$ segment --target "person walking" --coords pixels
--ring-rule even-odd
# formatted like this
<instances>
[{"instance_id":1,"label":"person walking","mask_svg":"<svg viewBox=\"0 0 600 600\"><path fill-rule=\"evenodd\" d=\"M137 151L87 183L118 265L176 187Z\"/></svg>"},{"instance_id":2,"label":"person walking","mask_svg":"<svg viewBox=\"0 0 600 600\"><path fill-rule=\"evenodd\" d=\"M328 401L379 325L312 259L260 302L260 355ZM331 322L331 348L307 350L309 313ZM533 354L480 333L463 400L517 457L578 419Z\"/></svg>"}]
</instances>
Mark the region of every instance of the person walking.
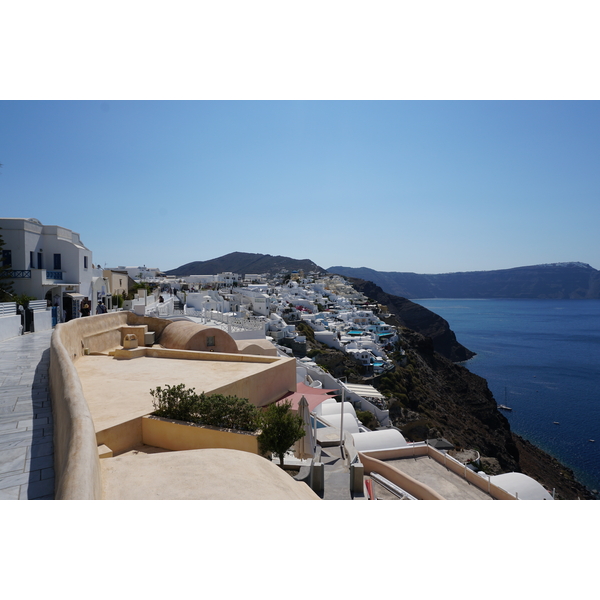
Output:
<instances>
[{"instance_id":1,"label":"person walking","mask_svg":"<svg viewBox=\"0 0 600 600\"><path fill-rule=\"evenodd\" d=\"M89 302L89 300L86 296L82 302L80 312L82 317L85 317L90 316L91 308Z\"/></svg>"}]
</instances>

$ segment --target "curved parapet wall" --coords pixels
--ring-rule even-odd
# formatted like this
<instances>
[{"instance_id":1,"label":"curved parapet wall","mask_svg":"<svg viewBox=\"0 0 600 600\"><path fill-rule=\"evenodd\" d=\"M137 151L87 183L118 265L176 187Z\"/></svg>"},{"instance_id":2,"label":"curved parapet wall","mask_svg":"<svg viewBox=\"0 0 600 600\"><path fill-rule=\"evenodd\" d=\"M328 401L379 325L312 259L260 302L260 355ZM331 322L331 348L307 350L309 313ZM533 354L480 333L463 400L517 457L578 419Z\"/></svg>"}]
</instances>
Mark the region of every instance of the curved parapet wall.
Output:
<instances>
[{"instance_id":1,"label":"curved parapet wall","mask_svg":"<svg viewBox=\"0 0 600 600\"><path fill-rule=\"evenodd\" d=\"M56 326L51 339L49 378L54 424L55 499L100 499L102 495L102 481L95 428L74 363L87 350L102 352L120 344L120 328L127 325L148 325L149 329L160 334L168 323L160 319L140 317L128 312L118 312L76 319Z\"/></svg>"},{"instance_id":2,"label":"curved parapet wall","mask_svg":"<svg viewBox=\"0 0 600 600\"><path fill-rule=\"evenodd\" d=\"M198 351L212 351L222 353L239 353L236 341L226 332L220 329L186 321L176 321L170 323L164 330L160 338L160 342L163 347L171 349L191 350Z\"/></svg>"}]
</instances>

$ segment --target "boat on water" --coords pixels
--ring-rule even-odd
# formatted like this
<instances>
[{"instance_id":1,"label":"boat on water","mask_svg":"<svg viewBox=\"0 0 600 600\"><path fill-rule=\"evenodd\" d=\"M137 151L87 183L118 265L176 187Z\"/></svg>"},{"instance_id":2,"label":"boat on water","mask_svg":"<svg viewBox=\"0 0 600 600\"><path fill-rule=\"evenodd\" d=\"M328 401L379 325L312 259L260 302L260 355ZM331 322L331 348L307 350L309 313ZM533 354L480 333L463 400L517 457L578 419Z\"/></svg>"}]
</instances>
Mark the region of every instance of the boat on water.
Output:
<instances>
[{"instance_id":1,"label":"boat on water","mask_svg":"<svg viewBox=\"0 0 600 600\"><path fill-rule=\"evenodd\" d=\"M553 424L557 425L560 424L558 421L554 421Z\"/></svg>"},{"instance_id":2,"label":"boat on water","mask_svg":"<svg viewBox=\"0 0 600 600\"><path fill-rule=\"evenodd\" d=\"M509 411L513 411L511 410L513 409L505 404L499 404L498 407L498 409ZM506 403L507 393L507 389L505 386L505 401Z\"/></svg>"}]
</instances>

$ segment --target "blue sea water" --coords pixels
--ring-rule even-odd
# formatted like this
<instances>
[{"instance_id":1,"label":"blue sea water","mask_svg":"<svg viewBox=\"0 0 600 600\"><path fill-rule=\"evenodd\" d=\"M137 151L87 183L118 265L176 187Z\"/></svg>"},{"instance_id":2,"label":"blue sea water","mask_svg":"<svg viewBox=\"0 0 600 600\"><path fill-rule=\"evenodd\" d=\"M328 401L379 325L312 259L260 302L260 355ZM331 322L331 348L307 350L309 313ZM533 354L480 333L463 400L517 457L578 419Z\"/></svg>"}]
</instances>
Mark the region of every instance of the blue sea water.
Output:
<instances>
[{"instance_id":1,"label":"blue sea water","mask_svg":"<svg viewBox=\"0 0 600 600\"><path fill-rule=\"evenodd\" d=\"M478 354L464 364L469 370L485 378L498 404L507 404L513 412L504 411L512 430L556 458L574 471L576 478L590 489L600 491L600 300L443 299L422 299L414 301L446 319L459 342Z\"/></svg>"}]
</instances>

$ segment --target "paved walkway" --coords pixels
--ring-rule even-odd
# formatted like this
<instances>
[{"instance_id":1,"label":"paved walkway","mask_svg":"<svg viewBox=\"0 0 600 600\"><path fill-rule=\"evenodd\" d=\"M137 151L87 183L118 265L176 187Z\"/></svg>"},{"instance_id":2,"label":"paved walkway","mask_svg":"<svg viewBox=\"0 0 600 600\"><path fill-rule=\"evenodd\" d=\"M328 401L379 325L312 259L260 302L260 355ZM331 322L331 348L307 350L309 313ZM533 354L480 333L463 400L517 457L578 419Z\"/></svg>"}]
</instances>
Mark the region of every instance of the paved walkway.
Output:
<instances>
[{"instance_id":1,"label":"paved walkway","mask_svg":"<svg viewBox=\"0 0 600 600\"><path fill-rule=\"evenodd\" d=\"M0 342L0 499L54 499L53 436L53 424L48 381L51 331L27 334Z\"/></svg>"}]
</instances>

